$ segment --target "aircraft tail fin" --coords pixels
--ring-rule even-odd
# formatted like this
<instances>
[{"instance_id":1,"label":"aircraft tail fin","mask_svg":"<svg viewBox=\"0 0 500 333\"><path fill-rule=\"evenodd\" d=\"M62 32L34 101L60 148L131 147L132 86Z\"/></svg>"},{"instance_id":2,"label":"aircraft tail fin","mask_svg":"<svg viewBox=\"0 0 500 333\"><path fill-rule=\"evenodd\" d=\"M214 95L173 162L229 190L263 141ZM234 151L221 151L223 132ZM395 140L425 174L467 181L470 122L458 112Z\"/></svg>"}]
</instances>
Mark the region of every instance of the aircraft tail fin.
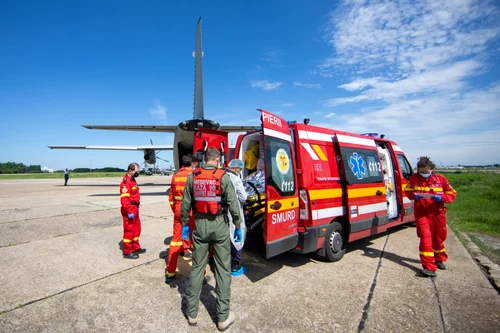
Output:
<instances>
[{"instance_id":1,"label":"aircraft tail fin","mask_svg":"<svg viewBox=\"0 0 500 333\"><path fill-rule=\"evenodd\" d=\"M197 23L196 36L196 45L195 52L192 54L195 58L195 67L194 90L194 106L193 119L204 119L203 90L202 64L203 51L202 53L202 20L201 15Z\"/></svg>"}]
</instances>

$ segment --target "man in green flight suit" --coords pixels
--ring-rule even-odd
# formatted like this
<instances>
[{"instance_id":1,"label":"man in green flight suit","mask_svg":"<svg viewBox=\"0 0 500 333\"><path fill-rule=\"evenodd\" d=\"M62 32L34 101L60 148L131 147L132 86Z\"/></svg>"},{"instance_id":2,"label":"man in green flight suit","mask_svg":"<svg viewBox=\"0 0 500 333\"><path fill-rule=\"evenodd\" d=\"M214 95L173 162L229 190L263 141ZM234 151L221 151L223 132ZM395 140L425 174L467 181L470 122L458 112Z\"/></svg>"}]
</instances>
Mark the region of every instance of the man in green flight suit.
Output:
<instances>
[{"instance_id":1,"label":"man in green flight suit","mask_svg":"<svg viewBox=\"0 0 500 333\"><path fill-rule=\"evenodd\" d=\"M207 265L209 246L213 245L215 264L216 286L217 301L216 306L218 318L218 329L224 332L235 320L235 315L230 310L230 300L231 266L229 225L226 216L228 209L236 228L234 234L235 241L241 241L242 235L239 227L242 220L238 200L230 178L223 169L218 168L220 161L220 153L215 147L209 147L206 152L206 164L201 168L197 168L188 176L181 205L182 237L187 239L189 235L189 222L191 208L195 216L195 228L192 234L194 248L190 278L190 283L187 289L187 317L189 325L193 326L197 324L198 308L202 286L204 270Z\"/></svg>"}]
</instances>

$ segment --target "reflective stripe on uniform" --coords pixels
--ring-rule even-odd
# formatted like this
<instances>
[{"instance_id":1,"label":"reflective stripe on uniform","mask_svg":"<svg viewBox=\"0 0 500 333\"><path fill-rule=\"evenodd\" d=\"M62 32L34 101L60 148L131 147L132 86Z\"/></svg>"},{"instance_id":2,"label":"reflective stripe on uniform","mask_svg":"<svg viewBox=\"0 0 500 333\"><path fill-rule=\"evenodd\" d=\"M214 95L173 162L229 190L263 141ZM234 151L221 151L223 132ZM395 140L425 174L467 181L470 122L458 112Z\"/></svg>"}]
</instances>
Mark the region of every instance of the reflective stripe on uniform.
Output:
<instances>
[{"instance_id":1,"label":"reflective stripe on uniform","mask_svg":"<svg viewBox=\"0 0 500 333\"><path fill-rule=\"evenodd\" d=\"M430 187L426 187L416 186L415 185L414 190L426 191L430 191Z\"/></svg>"},{"instance_id":2,"label":"reflective stripe on uniform","mask_svg":"<svg viewBox=\"0 0 500 333\"><path fill-rule=\"evenodd\" d=\"M436 253L440 253L445 252L445 248L441 249L443 250L433 250L435 254Z\"/></svg>"},{"instance_id":3,"label":"reflective stripe on uniform","mask_svg":"<svg viewBox=\"0 0 500 333\"><path fill-rule=\"evenodd\" d=\"M448 194L454 194L458 193L454 190L452 191L446 191L443 193Z\"/></svg>"},{"instance_id":4,"label":"reflective stripe on uniform","mask_svg":"<svg viewBox=\"0 0 500 333\"><path fill-rule=\"evenodd\" d=\"M428 252L420 251L420 255L430 257L434 257L434 252Z\"/></svg>"},{"instance_id":5,"label":"reflective stripe on uniform","mask_svg":"<svg viewBox=\"0 0 500 333\"><path fill-rule=\"evenodd\" d=\"M182 196L174 196L174 199L178 201L182 201Z\"/></svg>"},{"instance_id":6,"label":"reflective stripe on uniform","mask_svg":"<svg viewBox=\"0 0 500 333\"><path fill-rule=\"evenodd\" d=\"M129 239L128 239L123 239L124 244L125 243L129 243L133 241Z\"/></svg>"},{"instance_id":7,"label":"reflective stripe on uniform","mask_svg":"<svg viewBox=\"0 0 500 333\"><path fill-rule=\"evenodd\" d=\"M170 245L171 246L179 246L183 245L183 242L182 241L178 242L172 242L171 240Z\"/></svg>"},{"instance_id":8,"label":"reflective stripe on uniform","mask_svg":"<svg viewBox=\"0 0 500 333\"><path fill-rule=\"evenodd\" d=\"M185 182L187 181L187 177L175 177L175 180L173 181L178 182Z\"/></svg>"},{"instance_id":9,"label":"reflective stripe on uniform","mask_svg":"<svg viewBox=\"0 0 500 333\"><path fill-rule=\"evenodd\" d=\"M122 192L121 197L130 197L130 193L123 193Z\"/></svg>"},{"instance_id":10,"label":"reflective stripe on uniform","mask_svg":"<svg viewBox=\"0 0 500 333\"><path fill-rule=\"evenodd\" d=\"M403 190L408 191L414 191L414 188L408 186Z\"/></svg>"},{"instance_id":11,"label":"reflective stripe on uniform","mask_svg":"<svg viewBox=\"0 0 500 333\"><path fill-rule=\"evenodd\" d=\"M194 197L194 200L197 201L212 201L219 202L221 201L221 197L217 196L218 197Z\"/></svg>"},{"instance_id":12,"label":"reflective stripe on uniform","mask_svg":"<svg viewBox=\"0 0 500 333\"><path fill-rule=\"evenodd\" d=\"M138 241L139 237L135 237L134 236L133 241Z\"/></svg>"}]
</instances>

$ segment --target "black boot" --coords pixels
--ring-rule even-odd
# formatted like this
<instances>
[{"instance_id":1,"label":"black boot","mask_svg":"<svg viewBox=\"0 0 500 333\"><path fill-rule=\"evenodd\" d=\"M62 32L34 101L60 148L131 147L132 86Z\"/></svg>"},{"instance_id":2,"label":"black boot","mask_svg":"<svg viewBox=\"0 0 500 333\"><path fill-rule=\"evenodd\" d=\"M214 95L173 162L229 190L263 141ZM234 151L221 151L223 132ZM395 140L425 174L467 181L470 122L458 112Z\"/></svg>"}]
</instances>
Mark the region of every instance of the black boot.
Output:
<instances>
[{"instance_id":1,"label":"black boot","mask_svg":"<svg viewBox=\"0 0 500 333\"><path fill-rule=\"evenodd\" d=\"M436 273L426 269L421 269L420 272L419 272L421 276L428 277L435 277L437 276Z\"/></svg>"},{"instance_id":2,"label":"black boot","mask_svg":"<svg viewBox=\"0 0 500 333\"><path fill-rule=\"evenodd\" d=\"M128 253L130 254L125 254L124 253L123 258L128 259L138 259L139 257L140 256L136 253Z\"/></svg>"},{"instance_id":3,"label":"black boot","mask_svg":"<svg viewBox=\"0 0 500 333\"><path fill-rule=\"evenodd\" d=\"M146 253L146 249L145 248L141 248L137 250L132 253L138 254L141 254Z\"/></svg>"},{"instance_id":4,"label":"black boot","mask_svg":"<svg viewBox=\"0 0 500 333\"><path fill-rule=\"evenodd\" d=\"M445 270L446 270L446 267L443 262L436 262L436 264L438 268L438 269Z\"/></svg>"}]
</instances>

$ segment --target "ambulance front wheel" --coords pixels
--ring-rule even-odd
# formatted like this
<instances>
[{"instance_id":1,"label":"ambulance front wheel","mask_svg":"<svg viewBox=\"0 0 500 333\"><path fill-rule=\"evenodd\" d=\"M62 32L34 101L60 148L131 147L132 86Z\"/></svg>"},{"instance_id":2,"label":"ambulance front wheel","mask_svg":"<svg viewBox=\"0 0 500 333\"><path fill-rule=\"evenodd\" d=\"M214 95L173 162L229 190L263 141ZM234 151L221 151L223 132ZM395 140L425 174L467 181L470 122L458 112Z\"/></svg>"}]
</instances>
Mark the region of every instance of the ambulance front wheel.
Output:
<instances>
[{"instance_id":1,"label":"ambulance front wheel","mask_svg":"<svg viewBox=\"0 0 500 333\"><path fill-rule=\"evenodd\" d=\"M330 226L330 231L328 234L324 244L325 248L325 258L329 261L338 261L342 259L346 251L346 246L347 242L342 231L342 225L338 222L333 222Z\"/></svg>"}]
</instances>

